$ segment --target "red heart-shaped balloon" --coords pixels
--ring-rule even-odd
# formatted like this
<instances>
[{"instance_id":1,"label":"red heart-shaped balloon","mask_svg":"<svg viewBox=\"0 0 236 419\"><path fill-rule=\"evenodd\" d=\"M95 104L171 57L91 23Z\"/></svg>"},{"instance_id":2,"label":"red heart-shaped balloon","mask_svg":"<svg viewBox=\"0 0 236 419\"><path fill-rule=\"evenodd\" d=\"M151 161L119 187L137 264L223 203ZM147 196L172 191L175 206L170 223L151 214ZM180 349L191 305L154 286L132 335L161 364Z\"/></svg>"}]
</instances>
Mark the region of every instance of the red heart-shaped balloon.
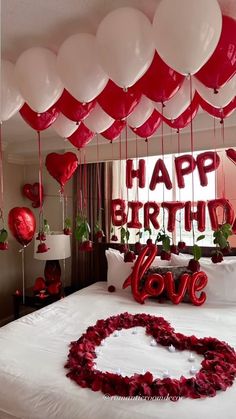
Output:
<instances>
[{"instance_id":1,"label":"red heart-shaped balloon","mask_svg":"<svg viewBox=\"0 0 236 419\"><path fill-rule=\"evenodd\" d=\"M33 184L25 184L23 187L23 195L32 201L32 205L34 208L38 208L40 205L40 198L39 194L40 186L38 182L37 182ZM41 184L41 190L42 202L43 200L43 187Z\"/></svg>"},{"instance_id":2,"label":"red heart-shaped balloon","mask_svg":"<svg viewBox=\"0 0 236 419\"><path fill-rule=\"evenodd\" d=\"M11 209L8 215L8 222L9 228L11 232L18 242L24 246L30 243L34 235L36 227L36 221L35 217L33 213L29 208L23 207L16 207Z\"/></svg>"},{"instance_id":3,"label":"red heart-shaped balloon","mask_svg":"<svg viewBox=\"0 0 236 419\"><path fill-rule=\"evenodd\" d=\"M39 113L35 112L25 103L21 109L19 111L22 117L28 125L29 125L34 129L38 131L41 131L46 129L55 122L60 113L60 112L56 105L54 105L46 111L42 113Z\"/></svg>"},{"instance_id":4,"label":"red heart-shaped balloon","mask_svg":"<svg viewBox=\"0 0 236 419\"><path fill-rule=\"evenodd\" d=\"M235 150L231 148L229 149L227 149L226 152L228 158L235 164L236 164L236 150Z\"/></svg>"},{"instance_id":5,"label":"red heart-shaped balloon","mask_svg":"<svg viewBox=\"0 0 236 419\"><path fill-rule=\"evenodd\" d=\"M68 141L70 141L75 147L79 149L79 150L87 145L93 138L95 134L95 133L90 130L81 122L76 131L69 137L68 136Z\"/></svg>"},{"instance_id":6,"label":"red heart-shaped balloon","mask_svg":"<svg viewBox=\"0 0 236 419\"><path fill-rule=\"evenodd\" d=\"M64 89L63 93L57 103L57 105L61 112L69 119L76 122L80 121L85 119L94 108L96 104L96 100L94 100L88 103L84 103L84 104L78 101L65 89Z\"/></svg>"},{"instance_id":7,"label":"red heart-shaped balloon","mask_svg":"<svg viewBox=\"0 0 236 419\"><path fill-rule=\"evenodd\" d=\"M40 277L38 277L35 281L33 288L33 289L35 292L39 291L47 289L46 288L46 284L44 278Z\"/></svg>"},{"instance_id":8,"label":"red heart-shaped balloon","mask_svg":"<svg viewBox=\"0 0 236 419\"><path fill-rule=\"evenodd\" d=\"M47 155L45 163L47 169L51 176L55 178L58 181L62 188L63 188L66 183L72 176L78 166L78 160L77 155L71 152L66 152L68 153L61 154L55 153L51 153Z\"/></svg>"}]
</instances>

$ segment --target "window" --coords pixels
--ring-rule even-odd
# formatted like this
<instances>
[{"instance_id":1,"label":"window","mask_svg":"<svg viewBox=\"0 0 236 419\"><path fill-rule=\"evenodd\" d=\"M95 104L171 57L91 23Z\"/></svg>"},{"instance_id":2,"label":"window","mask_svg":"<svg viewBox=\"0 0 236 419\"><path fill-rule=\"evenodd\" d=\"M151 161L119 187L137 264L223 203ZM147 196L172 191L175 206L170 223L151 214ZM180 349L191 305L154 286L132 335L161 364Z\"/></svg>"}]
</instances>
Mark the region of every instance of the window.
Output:
<instances>
[{"instance_id":1,"label":"window","mask_svg":"<svg viewBox=\"0 0 236 419\"><path fill-rule=\"evenodd\" d=\"M173 188L169 191L162 183L158 183L154 191L149 190L149 186L153 171L156 161L162 156L151 156L144 158L146 163L146 184L145 188L137 188L137 179L134 179L133 188L127 190L125 177L126 173L126 160L113 162L113 199L120 198L126 201L138 200L144 203L148 201L154 201L159 204L164 201L193 201L193 197L195 203L200 200L208 201L216 198L216 172L211 172L207 174L208 180L208 185L204 187L200 186L199 176L196 168L192 174L185 176L185 188L179 189L177 185L174 160L176 156L173 154L164 156L164 162L172 181ZM185 241L187 245L193 245L193 234L184 230L184 209L177 212L176 221L176 227L175 232L169 234L176 244L179 240ZM193 222L194 229L196 238L201 234L205 234L205 239L201 241L201 246L212 246L212 230L210 224L208 211L206 209L206 229L204 233L197 232L197 221ZM158 219L160 226L166 229L168 214L165 209L161 209ZM130 233L130 243L136 242L139 230L133 229L129 229ZM149 232L142 229L142 235L141 242L145 243L149 236ZM151 238L156 239L157 231L151 225ZM144 218L143 211L139 210L139 220L143 226ZM115 228L115 233L119 238L119 228ZM193 155L195 159L200 152L196 152ZM134 158L134 169L138 166ZM194 188L192 188L192 179L194 183ZM192 191L194 189L194 198Z\"/></svg>"}]
</instances>

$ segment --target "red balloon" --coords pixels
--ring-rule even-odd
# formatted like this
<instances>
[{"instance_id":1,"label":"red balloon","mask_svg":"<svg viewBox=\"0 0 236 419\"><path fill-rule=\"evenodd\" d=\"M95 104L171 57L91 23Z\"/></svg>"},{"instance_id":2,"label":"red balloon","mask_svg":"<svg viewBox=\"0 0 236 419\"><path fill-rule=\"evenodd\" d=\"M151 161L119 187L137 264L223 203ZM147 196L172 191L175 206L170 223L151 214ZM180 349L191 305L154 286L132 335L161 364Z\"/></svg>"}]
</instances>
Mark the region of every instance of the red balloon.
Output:
<instances>
[{"instance_id":1,"label":"red balloon","mask_svg":"<svg viewBox=\"0 0 236 419\"><path fill-rule=\"evenodd\" d=\"M28 125L29 125L34 129L38 131L41 131L46 129L55 122L60 113L59 108L55 105L54 105L46 111L42 113L39 113L35 112L25 103L21 109L19 111L22 117Z\"/></svg>"},{"instance_id":2,"label":"red balloon","mask_svg":"<svg viewBox=\"0 0 236 419\"><path fill-rule=\"evenodd\" d=\"M161 123L162 118L160 114L155 110L154 110L150 117L145 121L145 123L137 128L134 128L130 127L132 131L136 133L139 137L146 138L148 138L152 136L156 131L160 125Z\"/></svg>"},{"instance_id":3,"label":"red balloon","mask_svg":"<svg viewBox=\"0 0 236 419\"><path fill-rule=\"evenodd\" d=\"M168 100L175 95L181 86L183 82L185 77L169 67L163 61L160 57L156 51L153 61L151 65L147 71L141 79L137 82L135 86L144 94L150 99L157 102L164 102Z\"/></svg>"},{"instance_id":4,"label":"red balloon","mask_svg":"<svg viewBox=\"0 0 236 419\"><path fill-rule=\"evenodd\" d=\"M123 119L127 117L135 108L140 101L141 97L141 92L132 86L126 91L119 87L113 82L110 79L106 86L102 92L97 98L99 105L103 108L105 112L113 118L117 120Z\"/></svg>"},{"instance_id":5,"label":"red balloon","mask_svg":"<svg viewBox=\"0 0 236 419\"><path fill-rule=\"evenodd\" d=\"M177 182L179 188L185 188L185 181L184 176L192 173L196 167L196 161L192 155L190 154L185 154L187 155L182 155L175 158L175 168L176 172ZM187 162L187 167L186 165Z\"/></svg>"},{"instance_id":6,"label":"red balloon","mask_svg":"<svg viewBox=\"0 0 236 419\"><path fill-rule=\"evenodd\" d=\"M223 108L216 108L214 107L199 96L199 103L202 109L207 112L211 115L222 120L225 118L229 117L234 111L236 108L236 98L233 99L228 105Z\"/></svg>"},{"instance_id":7,"label":"red balloon","mask_svg":"<svg viewBox=\"0 0 236 419\"><path fill-rule=\"evenodd\" d=\"M127 221L127 217L125 211L126 207L125 200L119 198L117 199L113 199L111 203L111 212L112 222L114 226L123 226Z\"/></svg>"},{"instance_id":8,"label":"red balloon","mask_svg":"<svg viewBox=\"0 0 236 419\"><path fill-rule=\"evenodd\" d=\"M44 278L40 277L36 278L33 288L33 290L34 292L38 292L42 290L45 290L46 288L46 284Z\"/></svg>"},{"instance_id":9,"label":"red balloon","mask_svg":"<svg viewBox=\"0 0 236 419\"><path fill-rule=\"evenodd\" d=\"M163 116L163 119L166 124L172 128L177 130L185 128L186 126L190 124L191 120L193 120L197 114L199 107L199 98L197 94L195 94L192 103L187 108L178 118L171 120L170 120Z\"/></svg>"},{"instance_id":10,"label":"red balloon","mask_svg":"<svg viewBox=\"0 0 236 419\"><path fill-rule=\"evenodd\" d=\"M71 143L72 144L79 149L80 149L86 146L93 138L95 134L90 130L81 122L77 129L68 139Z\"/></svg>"},{"instance_id":11,"label":"red balloon","mask_svg":"<svg viewBox=\"0 0 236 419\"><path fill-rule=\"evenodd\" d=\"M149 201L144 204L144 228L146 229L150 229L150 221L154 227L154 228L158 230L160 227L159 223L157 219L158 216L160 212L160 206L154 201Z\"/></svg>"},{"instance_id":12,"label":"red balloon","mask_svg":"<svg viewBox=\"0 0 236 419\"><path fill-rule=\"evenodd\" d=\"M23 207L15 207L11 209L8 215L8 222L9 228L11 232L18 242L24 246L28 245L31 241L33 239L36 227L36 221L35 217L33 213L29 208Z\"/></svg>"},{"instance_id":13,"label":"red balloon","mask_svg":"<svg viewBox=\"0 0 236 419\"><path fill-rule=\"evenodd\" d=\"M196 211L192 210L192 203L191 201L187 201L186 203L185 201L185 223L184 227L186 231L191 231L192 227L192 220L196 220L197 221L197 225L198 231L203 232L205 231L206 217L206 202L204 201L198 201L197 203L197 207Z\"/></svg>"},{"instance_id":14,"label":"red balloon","mask_svg":"<svg viewBox=\"0 0 236 419\"><path fill-rule=\"evenodd\" d=\"M117 139L124 128L126 124L126 122L121 120L117 120L106 130L102 132L101 133L102 136L108 140L112 142L113 140Z\"/></svg>"},{"instance_id":15,"label":"red balloon","mask_svg":"<svg viewBox=\"0 0 236 419\"><path fill-rule=\"evenodd\" d=\"M57 105L60 111L68 118L73 121L77 122L82 120L85 119L94 108L96 104L96 101L94 100L88 103L82 103L75 99L65 88L62 94L62 95L59 100L58 99Z\"/></svg>"},{"instance_id":16,"label":"red balloon","mask_svg":"<svg viewBox=\"0 0 236 419\"><path fill-rule=\"evenodd\" d=\"M183 209L185 204L182 202L176 201L172 201L170 202L162 202L161 206L163 207L161 208L165 208L168 210L168 214L167 229L170 233L171 232L175 231L176 221L176 214L179 210Z\"/></svg>"},{"instance_id":17,"label":"red balloon","mask_svg":"<svg viewBox=\"0 0 236 419\"><path fill-rule=\"evenodd\" d=\"M221 207L224 213L224 222L232 225L234 222L234 210L231 203L227 199L223 198L219 198L217 199L211 200L207 202L209 215L212 230L215 231L221 226L219 219L219 215L218 211Z\"/></svg>"},{"instance_id":18,"label":"red balloon","mask_svg":"<svg viewBox=\"0 0 236 419\"><path fill-rule=\"evenodd\" d=\"M228 16L223 16L222 23L222 30L220 39L216 48L214 52L210 58L204 66L195 75L206 87L211 88L217 90L227 82L236 72L236 20Z\"/></svg>"},{"instance_id":19,"label":"red balloon","mask_svg":"<svg viewBox=\"0 0 236 419\"><path fill-rule=\"evenodd\" d=\"M208 278L206 274L207 273L200 271L202 272L198 272L192 273L194 274L189 277L188 291L190 300L194 305L199 306L203 304L206 300L206 293L202 291L199 297L194 293L201 291L206 286L208 282Z\"/></svg>"},{"instance_id":20,"label":"red balloon","mask_svg":"<svg viewBox=\"0 0 236 419\"><path fill-rule=\"evenodd\" d=\"M183 299L186 293L188 286L189 279L189 275L186 273L181 276L179 283L178 292L175 292L175 287L176 287L172 272L167 272L164 278L165 282L165 286L167 291L168 298L172 301L173 304L179 304Z\"/></svg>"},{"instance_id":21,"label":"red balloon","mask_svg":"<svg viewBox=\"0 0 236 419\"><path fill-rule=\"evenodd\" d=\"M227 149L226 152L227 157L235 164L236 164L236 150L235 150L231 148L232 149Z\"/></svg>"},{"instance_id":22,"label":"red balloon","mask_svg":"<svg viewBox=\"0 0 236 419\"><path fill-rule=\"evenodd\" d=\"M133 295L136 301L143 304L145 299L150 295L145 288L140 291L140 282L142 279L145 272L146 272L153 262L157 253L157 248L155 244L151 244L144 247L140 253L136 261L131 274L125 281L123 285L123 289L131 285ZM162 286L159 280L158 288L160 292Z\"/></svg>"},{"instance_id":23,"label":"red balloon","mask_svg":"<svg viewBox=\"0 0 236 419\"><path fill-rule=\"evenodd\" d=\"M32 201L32 207L34 208L38 208L40 205L40 201L39 190L40 186L38 182L37 182L33 184L25 184L22 191L23 195ZM42 201L43 199L43 187L41 184L41 191Z\"/></svg>"},{"instance_id":24,"label":"red balloon","mask_svg":"<svg viewBox=\"0 0 236 419\"><path fill-rule=\"evenodd\" d=\"M196 161L198 169L199 174L199 178L201 186L207 186L208 182L207 173L217 170L220 164L220 158L217 152L213 151L208 151L201 153L197 156ZM210 159L210 163L206 163L209 161Z\"/></svg>"},{"instance_id":25,"label":"red balloon","mask_svg":"<svg viewBox=\"0 0 236 419\"><path fill-rule=\"evenodd\" d=\"M70 152L66 152L68 153L61 154L55 153L51 153L47 155L45 163L47 169L51 176L55 178L61 186L63 188L66 183L72 176L78 166L78 161L77 157L74 153Z\"/></svg>"},{"instance_id":26,"label":"red balloon","mask_svg":"<svg viewBox=\"0 0 236 419\"><path fill-rule=\"evenodd\" d=\"M131 189L133 186L133 179L136 178L138 179L138 186L139 188L143 188L145 187L146 179L146 167L145 160L143 159L139 159L137 169L134 169L134 163L133 159L128 159L126 162L126 187Z\"/></svg>"}]
</instances>

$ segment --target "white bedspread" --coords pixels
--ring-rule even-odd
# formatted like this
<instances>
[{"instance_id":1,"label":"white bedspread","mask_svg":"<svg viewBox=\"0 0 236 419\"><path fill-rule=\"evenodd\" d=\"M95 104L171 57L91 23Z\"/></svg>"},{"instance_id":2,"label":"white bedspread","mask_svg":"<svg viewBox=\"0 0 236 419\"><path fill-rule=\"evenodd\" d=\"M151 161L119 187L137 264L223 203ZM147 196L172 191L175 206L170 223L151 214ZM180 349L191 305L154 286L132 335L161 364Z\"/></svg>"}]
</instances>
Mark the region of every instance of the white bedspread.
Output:
<instances>
[{"instance_id":1,"label":"white bedspread","mask_svg":"<svg viewBox=\"0 0 236 419\"><path fill-rule=\"evenodd\" d=\"M168 401L107 400L102 393L82 388L66 377L64 366L67 356L70 342L79 338L89 325L95 324L96 320L127 311L134 314L144 312L163 317L173 325L177 331L187 334L194 334L199 337L214 336L229 343L236 348L236 307L228 305L194 307L187 304L177 306L147 301L144 306L137 304L127 292L107 293L105 282L99 282L54 304L18 320L0 329L0 419L14 418L29 419L144 419L148 418L163 419L234 419L236 414L236 383L224 392L218 392L217 397L198 400L182 399L175 403ZM158 361L158 353L162 358L167 355L168 367L175 368L168 360L172 355L178 358L179 354L161 354L161 348L151 348L147 340L138 346L138 335L128 338L125 334L117 338L109 337L117 340L104 347L104 360L101 355L97 365L102 368L102 362L108 362L107 368L112 367L112 355L117 363L114 369L125 371L138 365L137 372L147 369L149 360L155 370L154 363ZM144 356L145 345L149 353L148 358ZM126 347L122 339L128 339L129 347ZM177 368L184 368L180 362ZM132 349L134 354L132 359Z\"/></svg>"}]
</instances>

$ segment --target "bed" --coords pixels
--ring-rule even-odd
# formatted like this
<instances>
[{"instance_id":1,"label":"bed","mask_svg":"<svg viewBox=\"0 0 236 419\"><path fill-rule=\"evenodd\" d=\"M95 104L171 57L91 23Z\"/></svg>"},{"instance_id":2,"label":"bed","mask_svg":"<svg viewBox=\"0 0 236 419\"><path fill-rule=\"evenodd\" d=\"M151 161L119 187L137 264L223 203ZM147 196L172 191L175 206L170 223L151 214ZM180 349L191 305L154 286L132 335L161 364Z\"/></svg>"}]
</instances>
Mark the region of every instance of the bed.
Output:
<instances>
[{"instance_id":1,"label":"bed","mask_svg":"<svg viewBox=\"0 0 236 419\"><path fill-rule=\"evenodd\" d=\"M150 300L144 305L136 304L129 292L118 290L114 293L108 293L106 282L98 282L51 305L17 320L1 328L0 335L0 419L16 418L27 419L90 419L94 418L133 419L149 418L162 419L198 419L204 416L210 419L235 419L236 399L236 383L224 392L218 392L217 397L196 400L182 399L175 403L165 400L144 401L128 400L107 400L101 392L95 392L79 386L67 377L64 367L68 354L70 342L78 339L88 326L95 324L97 320L128 311L130 313L146 313L164 317L178 331L187 334L194 334L198 337L213 336L226 341L236 349L236 306L232 304L207 304L201 307L194 307L188 304L175 306L168 303L160 304ZM133 361L140 369L143 358L143 348L136 345L134 340L130 339L121 347L128 352L120 352L120 359L116 358L117 365L123 361L122 368L132 361L132 353L134 354ZM113 348L111 348L110 354L111 360Z\"/></svg>"}]
</instances>

